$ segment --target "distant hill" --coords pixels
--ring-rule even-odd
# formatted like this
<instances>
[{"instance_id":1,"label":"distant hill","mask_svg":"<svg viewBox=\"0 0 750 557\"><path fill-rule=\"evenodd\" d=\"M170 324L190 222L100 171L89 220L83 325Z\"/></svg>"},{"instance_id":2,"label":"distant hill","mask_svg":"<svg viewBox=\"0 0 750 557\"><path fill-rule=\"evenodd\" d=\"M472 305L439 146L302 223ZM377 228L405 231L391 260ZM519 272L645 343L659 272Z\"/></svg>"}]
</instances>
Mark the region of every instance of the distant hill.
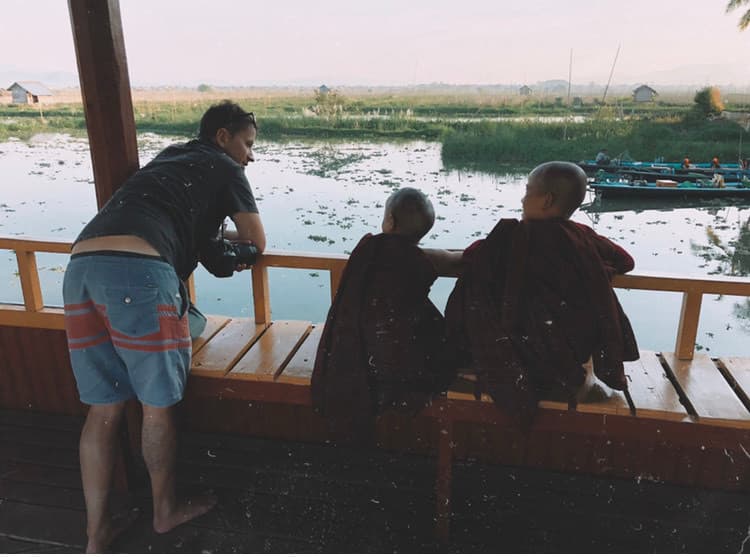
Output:
<instances>
[{"instance_id":1,"label":"distant hill","mask_svg":"<svg viewBox=\"0 0 750 557\"><path fill-rule=\"evenodd\" d=\"M8 87L17 81L38 81L53 89L60 88L74 87L79 85L78 77L76 73L65 72L61 71L27 71L10 66L0 64L0 86L4 89Z\"/></svg>"},{"instance_id":2,"label":"distant hill","mask_svg":"<svg viewBox=\"0 0 750 557\"><path fill-rule=\"evenodd\" d=\"M549 94L558 93L566 93L568 88L568 80L558 80L548 80L537 83L531 86L532 90Z\"/></svg>"}]
</instances>

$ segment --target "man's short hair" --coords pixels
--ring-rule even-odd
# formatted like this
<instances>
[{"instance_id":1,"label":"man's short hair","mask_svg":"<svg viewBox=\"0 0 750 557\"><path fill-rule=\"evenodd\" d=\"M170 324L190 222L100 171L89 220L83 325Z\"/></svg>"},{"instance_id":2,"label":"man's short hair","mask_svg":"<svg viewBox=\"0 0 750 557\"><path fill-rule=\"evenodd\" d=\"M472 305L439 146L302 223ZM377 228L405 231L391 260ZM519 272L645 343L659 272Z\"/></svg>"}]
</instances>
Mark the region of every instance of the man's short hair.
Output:
<instances>
[{"instance_id":1,"label":"man's short hair","mask_svg":"<svg viewBox=\"0 0 750 557\"><path fill-rule=\"evenodd\" d=\"M533 182L541 193L552 193L554 204L558 206L565 217L569 218L581 204L585 197L587 186L587 176L580 166L571 162L553 161L541 164L534 168L529 176L529 182Z\"/></svg>"},{"instance_id":2,"label":"man's short hair","mask_svg":"<svg viewBox=\"0 0 750 557\"><path fill-rule=\"evenodd\" d=\"M206 140L213 140L218 130L225 127L232 135L245 128L250 127L258 129L253 112L248 112L243 109L237 104L229 100L225 100L217 104L212 105L203 115L200 122L199 137Z\"/></svg>"},{"instance_id":3,"label":"man's short hair","mask_svg":"<svg viewBox=\"0 0 750 557\"><path fill-rule=\"evenodd\" d=\"M387 199L385 207L386 212L391 214L396 232L401 235L408 237L412 241L417 242L432 228L435 218L435 212L432 204L421 190L409 187L405 187L394 192Z\"/></svg>"}]
</instances>

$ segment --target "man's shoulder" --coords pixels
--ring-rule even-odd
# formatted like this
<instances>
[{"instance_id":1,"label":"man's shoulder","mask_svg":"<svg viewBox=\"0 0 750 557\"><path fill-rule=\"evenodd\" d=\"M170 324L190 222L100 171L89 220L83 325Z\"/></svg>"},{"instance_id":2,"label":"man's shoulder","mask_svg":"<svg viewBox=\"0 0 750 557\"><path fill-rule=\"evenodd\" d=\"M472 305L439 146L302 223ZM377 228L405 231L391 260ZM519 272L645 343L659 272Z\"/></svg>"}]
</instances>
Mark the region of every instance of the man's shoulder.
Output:
<instances>
[{"instance_id":1,"label":"man's shoulder","mask_svg":"<svg viewBox=\"0 0 750 557\"><path fill-rule=\"evenodd\" d=\"M174 161L194 160L198 162L204 161L219 167L234 170L243 168L237 162L232 159L222 150L209 142L198 139L194 139L183 143L177 143L170 145L160 152L154 160L163 162Z\"/></svg>"}]
</instances>

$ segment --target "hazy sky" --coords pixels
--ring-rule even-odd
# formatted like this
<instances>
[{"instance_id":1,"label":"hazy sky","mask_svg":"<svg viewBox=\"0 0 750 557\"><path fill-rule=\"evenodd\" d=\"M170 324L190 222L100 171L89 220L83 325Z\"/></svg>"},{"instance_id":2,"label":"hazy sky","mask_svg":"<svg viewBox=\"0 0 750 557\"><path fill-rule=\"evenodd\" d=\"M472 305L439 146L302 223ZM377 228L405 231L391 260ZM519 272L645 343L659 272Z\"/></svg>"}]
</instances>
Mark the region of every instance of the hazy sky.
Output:
<instances>
[{"instance_id":1,"label":"hazy sky","mask_svg":"<svg viewBox=\"0 0 750 557\"><path fill-rule=\"evenodd\" d=\"M617 83L647 82L653 84L750 84L750 30L741 33L737 28L740 12L725 14L726 0L473 0L382 0L367 2L356 0L120 0L132 85L176 84L193 85L202 82L220 85L327 84L407 85L434 82L459 83L529 83L549 79L567 79L570 49L573 49L573 83L606 82L619 43L621 49L613 80ZM66 0L3 0L0 30L0 69L77 72Z\"/></svg>"}]
</instances>

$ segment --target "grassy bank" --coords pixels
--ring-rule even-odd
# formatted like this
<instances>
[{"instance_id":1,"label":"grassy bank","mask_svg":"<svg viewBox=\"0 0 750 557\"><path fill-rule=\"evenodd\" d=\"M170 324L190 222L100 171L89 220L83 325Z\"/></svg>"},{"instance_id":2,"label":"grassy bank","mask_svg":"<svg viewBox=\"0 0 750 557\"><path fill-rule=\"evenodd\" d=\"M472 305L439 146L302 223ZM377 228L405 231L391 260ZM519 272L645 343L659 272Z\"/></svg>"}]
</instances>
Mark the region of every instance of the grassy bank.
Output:
<instances>
[{"instance_id":1,"label":"grassy bank","mask_svg":"<svg viewBox=\"0 0 750 557\"><path fill-rule=\"evenodd\" d=\"M259 98L235 99L242 105L255 111L259 121L261 141L300 137L319 139L341 138L355 140L419 139L443 142L443 160L448 166L492 168L501 164L531 165L543 160L592 158L605 145L613 155L626 152L635 159L651 160L658 155L674 160L687 156L696 161L718 156L723 160L737 160L741 128L735 123L698 121L685 123L690 104L652 104L645 107L629 107L626 102L593 111L593 106L586 105L581 109L590 119L577 123L534 122L530 120L493 122L480 117L527 117L575 114L552 100L525 101L483 98L391 96L345 99L333 117L317 117L310 111L312 99L300 96ZM39 133L68 133L85 136L84 114L81 104L44 106L42 118L38 108L0 105L0 142L14 136L25 139ZM197 99L175 101L139 101L133 104L137 131L185 137L194 136L200 116L216 99ZM750 153L750 141L743 141L747 144L746 155Z\"/></svg>"},{"instance_id":2,"label":"grassy bank","mask_svg":"<svg viewBox=\"0 0 750 557\"><path fill-rule=\"evenodd\" d=\"M254 104L244 102L243 106L253 107L258 119L261 138L270 140L295 137L370 139L375 138L396 138L438 140L447 128L447 124L439 121L423 121L403 116L383 117L363 116L322 118L302 115L302 109L279 101L262 103L253 98ZM25 140L38 133L70 133L75 135L86 134L84 111L80 105L58 105L44 109L41 117L38 109L32 107L0 106L0 142L14 136ZM211 103L205 102L163 103L141 102L134 105L137 131L188 137L195 135L200 117Z\"/></svg>"},{"instance_id":3,"label":"grassy bank","mask_svg":"<svg viewBox=\"0 0 750 557\"><path fill-rule=\"evenodd\" d=\"M741 133L745 144L744 156L750 155L750 144L741 127L730 121L700 121L687 123L681 119L649 120L628 120L598 119L580 123L546 123L520 122L506 123L484 122L469 126L462 126L449 130L443 138L442 157L447 166L489 168L498 164L516 163L531 165L547 160L577 160L594 157L601 148L608 148L612 156L626 153L635 160L651 160L659 156L669 160L680 160L686 156L695 161L707 161L716 156L725 161L737 161Z\"/></svg>"}]
</instances>

